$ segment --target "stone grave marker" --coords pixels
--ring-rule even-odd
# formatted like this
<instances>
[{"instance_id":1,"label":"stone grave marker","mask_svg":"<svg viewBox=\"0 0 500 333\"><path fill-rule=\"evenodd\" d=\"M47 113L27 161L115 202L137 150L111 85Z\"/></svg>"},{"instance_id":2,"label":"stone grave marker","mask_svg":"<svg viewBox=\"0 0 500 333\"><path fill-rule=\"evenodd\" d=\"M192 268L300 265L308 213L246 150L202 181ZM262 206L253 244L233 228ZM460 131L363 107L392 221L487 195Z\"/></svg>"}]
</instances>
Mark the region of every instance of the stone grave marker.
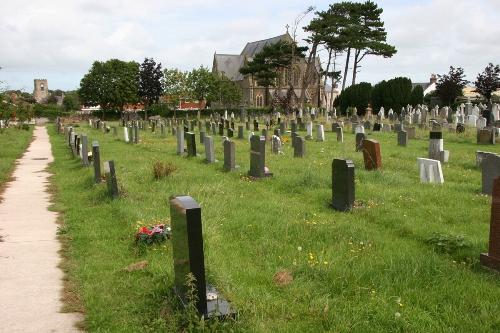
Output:
<instances>
[{"instance_id":1,"label":"stone grave marker","mask_svg":"<svg viewBox=\"0 0 500 333\"><path fill-rule=\"evenodd\" d=\"M196 146L195 133L191 132L189 132L185 133L186 144L187 146L187 157L196 157L197 155Z\"/></svg>"},{"instance_id":2,"label":"stone grave marker","mask_svg":"<svg viewBox=\"0 0 500 333\"><path fill-rule=\"evenodd\" d=\"M416 128L414 127L410 127L406 128L406 130L408 134L408 139L416 139Z\"/></svg>"},{"instance_id":3,"label":"stone grave marker","mask_svg":"<svg viewBox=\"0 0 500 333\"><path fill-rule=\"evenodd\" d=\"M134 144L138 144L139 142L139 129L137 125L135 125L134 128Z\"/></svg>"},{"instance_id":4,"label":"stone grave marker","mask_svg":"<svg viewBox=\"0 0 500 333\"><path fill-rule=\"evenodd\" d=\"M119 197L119 192L114 162L115 161L111 160L109 161L105 161L104 164L104 172L108 190L109 194L115 199Z\"/></svg>"},{"instance_id":5,"label":"stone grave marker","mask_svg":"<svg viewBox=\"0 0 500 333\"><path fill-rule=\"evenodd\" d=\"M324 126L322 124L318 124L317 126L316 124L316 141L321 142L325 141L325 137Z\"/></svg>"},{"instance_id":6,"label":"stone grave marker","mask_svg":"<svg viewBox=\"0 0 500 333\"><path fill-rule=\"evenodd\" d=\"M177 143L177 154L180 155L184 154L184 131L181 129L183 128L179 126L177 129L177 135L176 133Z\"/></svg>"},{"instance_id":7,"label":"stone grave marker","mask_svg":"<svg viewBox=\"0 0 500 333\"><path fill-rule=\"evenodd\" d=\"M355 151L362 151L363 149L363 140L367 139L366 138L366 135L363 133L357 133L355 137Z\"/></svg>"},{"instance_id":8,"label":"stone grave marker","mask_svg":"<svg viewBox=\"0 0 500 333\"><path fill-rule=\"evenodd\" d=\"M495 144L495 130L492 128L486 128L485 126L485 128L477 130L477 144Z\"/></svg>"},{"instance_id":9,"label":"stone grave marker","mask_svg":"<svg viewBox=\"0 0 500 333\"><path fill-rule=\"evenodd\" d=\"M364 162L366 170L377 170L382 168L381 156L380 145L378 141L371 139L366 139L362 141L363 151Z\"/></svg>"},{"instance_id":10,"label":"stone grave marker","mask_svg":"<svg viewBox=\"0 0 500 333\"><path fill-rule=\"evenodd\" d=\"M399 131L397 135L398 141L398 145L404 147L406 147L408 142L408 132L403 130L401 131Z\"/></svg>"},{"instance_id":11,"label":"stone grave marker","mask_svg":"<svg viewBox=\"0 0 500 333\"><path fill-rule=\"evenodd\" d=\"M308 139L309 140L313 138L312 129L313 129L313 125L311 121L308 121L306 124L306 139Z\"/></svg>"},{"instance_id":12,"label":"stone grave marker","mask_svg":"<svg viewBox=\"0 0 500 333\"><path fill-rule=\"evenodd\" d=\"M94 182L96 183L100 183L101 181L101 175L100 154L100 149L98 141L94 141L92 145L92 153L93 159L92 157L93 162L94 172Z\"/></svg>"},{"instance_id":13,"label":"stone grave marker","mask_svg":"<svg viewBox=\"0 0 500 333\"><path fill-rule=\"evenodd\" d=\"M205 153L206 159L204 160L208 163L214 163L216 162L215 158L214 141L212 136L206 136L204 142L205 149Z\"/></svg>"},{"instance_id":14,"label":"stone grave marker","mask_svg":"<svg viewBox=\"0 0 500 333\"><path fill-rule=\"evenodd\" d=\"M84 167L88 167L89 166L88 151L88 139L86 135L82 135L81 141L82 143L81 153L82 159L82 164Z\"/></svg>"},{"instance_id":15,"label":"stone grave marker","mask_svg":"<svg viewBox=\"0 0 500 333\"><path fill-rule=\"evenodd\" d=\"M355 199L354 163L350 160L338 159L334 159L332 165L332 207L336 210L344 212L352 209Z\"/></svg>"},{"instance_id":16,"label":"stone grave marker","mask_svg":"<svg viewBox=\"0 0 500 333\"><path fill-rule=\"evenodd\" d=\"M417 158L417 163L419 171L421 183L435 183L440 184L444 183L444 179L440 161L438 160L422 158Z\"/></svg>"},{"instance_id":17,"label":"stone grave marker","mask_svg":"<svg viewBox=\"0 0 500 333\"><path fill-rule=\"evenodd\" d=\"M129 132L127 127L123 127L124 141L127 143L129 143Z\"/></svg>"},{"instance_id":18,"label":"stone grave marker","mask_svg":"<svg viewBox=\"0 0 500 333\"><path fill-rule=\"evenodd\" d=\"M235 316L235 313L231 306L215 288L206 284L201 215L201 208L191 196L174 196L169 199L172 234L172 249L174 268L174 290L184 307L188 307L188 295L189 291L186 282L190 273L194 277L195 305L199 315L208 319L214 317L228 317Z\"/></svg>"},{"instance_id":19,"label":"stone grave marker","mask_svg":"<svg viewBox=\"0 0 500 333\"><path fill-rule=\"evenodd\" d=\"M343 128L339 126L340 127L336 127L335 130L337 137L337 142L343 142L344 138L343 140Z\"/></svg>"},{"instance_id":20,"label":"stone grave marker","mask_svg":"<svg viewBox=\"0 0 500 333\"><path fill-rule=\"evenodd\" d=\"M256 178L260 178L268 176L272 176L272 173L266 170L265 163L265 145L266 141L264 137L253 135L250 140L251 147L250 156L250 167L249 176Z\"/></svg>"},{"instance_id":21,"label":"stone grave marker","mask_svg":"<svg viewBox=\"0 0 500 333\"><path fill-rule=\"evenodd\" d=\"M204 140L206 136L206 135L205 131L200 131L200 144L204 144Z\"/></svg>"},{"instance_id":22,"label":"stone grave marker","mask_svg":"<svg viewBox=\"0 0 500 333\"><path fill-rule=\"evenodd\" d=\"M238 127L238 139L244 139L244 127L240 125Z\"/></svg>"},{"instance_id":23,"label":"stone grave marker","mask_svg":"<svg viewBox=\"0 0 500 333\"><path fill-rule=\"evenodd\" d=\"M482 193L486 194L491 195L493 190L493 180L500 176L500 155L493 153L488 153L490 154L485 154L481 162L482 180Z\"/></svg>"},{"instance_id":24,"label":"stone grave marker","mask_svg":"<svg viewBox=\"0 0 500 333\"><path fill-rule=\"evenodd\" d=\"M272 136L271 145L271 150L272 154L279 154L281 151L281 140L279 136L275 135Z\"/></svg>"},{"instance_id":25,"label":"stone grave marker","mask_svg":"<svg viewBox=\"0 0 500 333\"><path fill-rule=\"evenodd\" d=\"M235 142L229 140L225 140L223 144L224 152L224 161L223 170L227 172L229 172L233 171L238 168L235 161L235 146L236 148Z\"/></svg>"},{"instance_id":26,"label":"stone grave marker","mask_svg":"<svg viewBox=\"0 0 500 333\"><path fill-rule=\"evenodd\" d=\"M303 158L305 155L306 146L305 145L306 140L303 137L297 136L294 137L294 142L293 146L294 150L294 157L299 158ZM291 132L294 133L296 132Z\"/></svg>"},{"instance_id":27,"label":"stone grave marker","mask_svg":"<svg viewBox=\"0 0 500 333\"><path fill-rule=\"evenodd\" d=\"M480 256L480 260L481 264L489 268L496 270L500 270L500 177L496 177L493 181L492 192L491 214L490 217L490 227L489 242L488 253L482 253Z\"/></svg>"},{"instance_id":28,"label":"stone grave marker","mask_svg":"<svg viewBox=\"0 0 500 333\"><path fill-rule=\"evenodd\" d=\"M219 131L219 136L223 136L224 134L224 123L220 122L222 123L219 123L218 127Z\"/></svg>"},{"instance_id":29,"label":"stone grave marker","mask_svg":"<svg viewBox=\"0 0 500 333\"><path fill-rule=\"evenodd\" d=\"M373 131L376 132L382 131L381 130L381 124L379 123L374 123L373 127Z\"/></svg>"}]
</instances>

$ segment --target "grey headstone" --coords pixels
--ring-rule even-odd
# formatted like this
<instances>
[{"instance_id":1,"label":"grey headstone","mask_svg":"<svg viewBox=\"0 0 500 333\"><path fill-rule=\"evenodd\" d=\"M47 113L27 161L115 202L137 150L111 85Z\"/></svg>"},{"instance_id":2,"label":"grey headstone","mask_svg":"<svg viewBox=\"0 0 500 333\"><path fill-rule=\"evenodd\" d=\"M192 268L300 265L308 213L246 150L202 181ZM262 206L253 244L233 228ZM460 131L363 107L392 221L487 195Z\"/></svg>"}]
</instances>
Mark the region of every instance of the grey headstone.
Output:
<instances>
[{"instance_id":1,"label":"grey headstone","mask_svg":"<svg viewBox=\"0 0 500 333\"><path fill-rule=\"evenodd\" d=\"M104 171L108 190L109 194L115 199L119 197L119 191L118 187L116 174L114 162L113 160L109 161L104 162Z\"/></svg>"},{"instance_id":2,"label":"grey headstone","mask_svg":"<svg viewBox=\"0 0 500 333\"><path fill-rule=\"evenodd\" d=\"M92 153L93 159L92 157L94 169L94 182L96 183L100 183L101 181L101 175L100 154L100 149L98 141L94 141L92 145Z\"/></svg>"}]
</instances>

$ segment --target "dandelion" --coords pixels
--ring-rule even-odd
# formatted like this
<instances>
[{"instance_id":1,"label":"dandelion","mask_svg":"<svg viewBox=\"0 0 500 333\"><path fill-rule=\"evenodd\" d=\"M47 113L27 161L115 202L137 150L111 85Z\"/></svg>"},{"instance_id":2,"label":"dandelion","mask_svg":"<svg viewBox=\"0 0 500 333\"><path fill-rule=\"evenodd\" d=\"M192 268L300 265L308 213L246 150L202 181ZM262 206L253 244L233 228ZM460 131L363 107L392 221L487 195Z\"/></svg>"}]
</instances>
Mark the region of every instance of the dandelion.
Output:
<instances>
[{"instance_id":1,"label":"dandelion","mask_svg":"<svg viewBox=\"0 0 500 333\"><path fill-rule=\"evenodd\" d=\"M297 249L298 251L302 251L302 247L300 246L298 246Z\"/></svg>"},{"instance_id":2,"label":"dandelion","mask_svg":"<svg viewBox=\"0 0 500 333\"><path fill-rule=\"evenodd\" d=\"M395 319L399 319L401 317L401 313L397 312L395 314Z\"/></svg>"}]
</instances>

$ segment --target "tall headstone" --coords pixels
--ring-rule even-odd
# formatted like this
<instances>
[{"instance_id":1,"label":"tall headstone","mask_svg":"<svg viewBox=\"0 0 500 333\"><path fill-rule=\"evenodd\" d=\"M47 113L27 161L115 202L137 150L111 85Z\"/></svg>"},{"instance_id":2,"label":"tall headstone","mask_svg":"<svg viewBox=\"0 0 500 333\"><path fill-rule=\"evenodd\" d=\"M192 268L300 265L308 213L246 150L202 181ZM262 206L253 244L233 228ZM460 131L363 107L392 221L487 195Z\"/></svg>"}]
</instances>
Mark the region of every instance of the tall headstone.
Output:
<instances>
[{"instance_id":1,"label":"tall headstone","mask_svg":"<svg viewBox=\"0 0 500 333\"><path fill-rule=\"evenodd\" d=\"M185 133L185 136L187 148L187 156L190 157L196 157L197 153L196 148L196 144L195 133L190 132L186 132L188 133Z\"/></svg>"},{"instance_id":2,"label":"tall headstone","mask_svg":"<svg viewBox=\"0 0 500 333\"><path fill-rule=\"evenodd\" d=\"M406 147L408 142L408 135L407 131L402 130L404 131L400 131L397 133L398 141L398 145L401 146Z\"/></svg>"},{"instance_id":3,"label":"tall headstone","mask_svg":"<svg viewBox=\"0 0 500 333\"><path fill-rule=\"evenodd\" d=\"M180 155L184 154L184 132L181 126L180 125L177 129L176 137L177 139L177 154Z\"/></svg>"},{"instance_id":4,"label":"tall headstone","mask_svg":"<svg viewBox=\"0 0 500 333\"><path fill-rule=\"evenodd\" d=\"M267 176L272 176L272 173L266 172L265 161L265 145L266 141L264 137L255 135L250 138L251 149L250 156L250 167L249 176L256 178L261 178Z\"/></svg>"},{"instance_id":5,"label":"tall headstone","mask_svg":"<svg viewBox=\"0 0 500 333\"><path fill-rule=\"evenodd\" d=\"M201 208L191 196L178 196L176 197L170 197L170 212L172 231L172 249L174 268L174 290L184 307L189 306L189 289L186 283L189 278L189 274L193 276L194 290L196 294L193 298L199 315L206 317L204 318L233 316L234 312L227 301L211 286L206 284L201 215Z\"/></svg>"},{"instance_id":6,"label":"tall headstone","mask_svg":"<svg viewBox=\"0 0 500 333\"><path fill-rule=\"evenodd\" d=\"M482 178L482 193L486 194L491 195L493 191L493 180L500 176L500 155L493 153L489 153L484 156L481 162Z\"/></svg>"},{"instance_id":7,"label":"tall headstone","mask_svg":"<svg viewBox=\"0 0 500 333\"><path fill-rule=\"evenodd\" d=\"M82 135L81 139L82 145L81 153L82 159L82 164L84 167L88 167L89 166L88 151L88 139L86 135Z\"/></svg>"},{"instance_id":8,"label":"tall headstone","mask_svg":"<svg viewBox=\"0 0 500 333\"><path fill-rule=\"evenodd\" d=\"M408 134L408 139L416 139L416 128L414 127L407 127L406 130Z\"/></svg>"},{"instance_id":9,"label":"tall headstone","mask_svg":"<svg viewBox=\"0 0 500 333\"><path fill-rule=\"evenodd\" d=\"M296 136L294 140L294 146L293 144L294 152L294 157L299 158L303 158L305 155L306 146L305 144L306 142L304 138L299 136Z\"/></svg>"},{"instance_id":10,"label":"tall headstone","mask_svg":"<svg viewBox=\"0 0 500 333\"><path fill-rule=\"evenodd\" d=\"M119 191L118 187L116 174L114 162L113 160L109 161L105 161L104 164L104 172L108 190L109 194L115 199L119 197Z\"/></svg>"},{"instance_id":11,"label":"tall headstone","mask_svg":"<svg viewBox=\"0 0 500 333\"><path fill-rule=\"evenodd\" d=\"M332 165L332 206L334 209L342 212L351 210L354 204L355 198L355 192L354 169L355 171L354 163L350 160L338 159L334 159Z\"/></svg>"},{"instance_id":12,"label":"tall headstone","mask_svg":"<svg viewBox=\"0 0 500 333\"><path fill-rule=\"evenodd\" d=\"M363 133L357 133L355 137L355 150L358 151L362 151L363 149L363 140L367 139L366 138L366 135Z\"/></svg>"},{"instance_id":13,"label":"tall headstone","mask_svg":"<svg viewBox=\"0 0 500 333\"><path fill-rule=\"evenodd\" d=\"M313 123L310 121L306 123L306 139L312 139L313 137L312 131L313 129Z\"/></svg>"},{"instance_id":14,"label":"tall headstone","mask_svg":"<svg viewBox=\"0 0 500 333\"><path fill-rule=\"evenodd\" d=\"M366 141L366 139L362 141L363 149L363 153L365 168L367 170L376 170L381 168L382 166L381 158L380 145L378 141L370 139Z\"/></svg>"},{"instance_id":15,"label":"tall headstone","mask_svg":"<svg viewBox=\"0 0 500 333\"><path fill-rule=\"evenodd\" d=\"M205 148L205 152L206 160L207 163L213 163L215 162L215 158L214 141L212 136L205 136L204 144Z\"/></svg>"},{"instance_id":16,"label":"tall headstone","mask_svg":"<svg viewBox=\"0 0 500 333\"><path fill-rule=\"evenodd\" d=\"M206 135L205 131L200 131L200 144L204 144L204 140L206 136Z\"/></svg>"},{"instance_id":17,"label":"tall headstone","mask_svg":"<svg viewBox=\"0 0 500 333\"><path fill-rule=\"evenodd\" d=\"M337 142L343 142L344 138L343 140L343 128L341 127L336 127L335 130L337 137Z\"/></svg>"},{"instance_id":18,"label":"tall headstone","mask_svg":"<svg viewBox=\"0 0 500 333\"><path fill-rule=\"evenodd\" d=\"M229 140L225 140L223 144L224 148L224 163L223 167L224 171L229 172L233 171L236 169L235 154L235 142Z\"/></svg>"},{"instance_id":19,"label":"tall headstone","mask_svg":"<svg viewBox=\"0 0 500 333\"><path fill-rule=\"evenodd\" d=\"M316 127L316 141L321 142L325 141L325 139L324 126L322 124L318 124Z\"/></svg>"},{"instance_id":20,"label":"tall headstone","mask_svg":"<svg viewBox=\"0 0 500 333\"><path fill-rule=\"evenodd\" d=\"M429 159L440 160L441 151L444 151L443 144L442 132L438 131L431 131L430 133L429 146L428 153Z\"/></svg>"},{"instance_id":21,"label":"tall headstone","mask_svg":"<svg viewBox=\"0 0 500 333\"><path fill-rule=\"evenodd\" d=\"M238 128L238 139L244 139L244 127L241 125L239 125Z\"/></svg>"},{"instance_id":22,"label":"tall headstone","mask_svg":"<svg viewBox=\"0 0 500 333\"><path fill-rule=\"evenodd\" d=\"M94 173L94 182L96 183L100 183L101 181L101 175L100 154L100 149L98 141L94 141L92 145L92 150Z\"/></svg>"},{"instance_id":23,"label":"tall headstone","mask_svg":"<svg viewBox=\"0 0 500 333\"><path fill-rule=\"evenodd\" d=\"M493 181L492 192L491 217L490 215L490 227L489 242L488 253L482 253L480 256L480 260L481 264L492 269L496 270L500 270L500 177L496 177Z\"/></svg>"},{"instance_id":24,"label":"tall headstone","mask_svg":"<svg viewBox=\"0 0 500 333\"><path fill-rule=\"evenodd\" d=\"M139 142L139 129L137 125L135 125L134 128L134 144L138 144Z\"/></svg>"}]
</instances>

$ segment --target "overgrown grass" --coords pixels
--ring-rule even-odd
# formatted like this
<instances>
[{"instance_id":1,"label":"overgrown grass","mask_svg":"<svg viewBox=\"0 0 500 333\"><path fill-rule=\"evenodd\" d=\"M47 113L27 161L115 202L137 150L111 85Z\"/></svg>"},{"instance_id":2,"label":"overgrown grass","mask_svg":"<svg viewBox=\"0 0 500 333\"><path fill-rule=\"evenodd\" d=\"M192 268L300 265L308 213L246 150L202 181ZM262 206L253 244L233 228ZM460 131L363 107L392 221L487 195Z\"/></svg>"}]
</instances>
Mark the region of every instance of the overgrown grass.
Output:
<instances>
[{"instance_id":1,"label":"overgrown grass","mask_svg":"<svg viewBox=\"0 0 500 333\"><path fill-rule=\"evenodd\" d=\"M475 143L475 134L470 131L464 135L445 133L445 149L451 150L450 163L443 166L445 183L441 185L420 184L415 158L427 156L427 131L418 131L419 139L410 141L408 147L398 147L395 133L368 133L368 138L378 139L381 144L383 170L372 172L363 169L362 153L355 153L354 135L345 129L345 143L337 143L334 134L328 131L325 143L307 141L307 158L295 159L289 143L284 148L284 155L267 155L267 164L274 174L273 178L251 182L245 175L249 168L249 146L247 140L236 140L238 172L228 173L222 172L222 162L208 166L202 159L176 156L175 137L170 134L165 138L142 130L140 145L127 145L119 138L82 126L79 131L100 142L102 161L114 159L123 196L113 201L107 194L105 184L94 185L92 170L83 168L77 159L72 159L63 138L50 129L55 161L51 167L57 189L55 208L64 213L65 231L70 243L67 254L70 278L76 285L86 310L86 327L91 332L176 332L201 327L186 319L192 318L179 309L171 291L173 284L173 267L170 243L149 247L145 252L134 246L134 235L138 223L169 221L168 197L177 194L191 195L202 207L205 255L208 279L224 292L239 311L239 320L203 329L215 331L276 332L498 332L500 328L500 276L480 267L478 256L487 249L491 198L480 194L481 176L475 165L475 150L500 151L498 146L479 147ZM363 205L349 214L331 210L331 164L334 157L351 158L356 166L356 197ZM177 169L170 176L157 180L153 177L152 164L158 160L172 163ZM294 281L284 287L272 281L276 273L285 270L291 273ZM146 259L149 264L144 270L125 272L123 267ZM215 137L216 159L223 161L222 139ZM198 152L203 155L205 150L197 141Z\"/></svg>"},{"instance_id":2,"label":"overgrown grass","mask_svg":"<svg viewBox=\"0 0 500 333\"><path fill-rule=\"evenodd\" d=\"M9 128L0 130L0 195L6 183L10 178L12 172L15 166L15 160L22 156L31 141L33 133L33 127L29 127L29 130L24 130L16 128Z\"/></svg>"}]
</instances>

